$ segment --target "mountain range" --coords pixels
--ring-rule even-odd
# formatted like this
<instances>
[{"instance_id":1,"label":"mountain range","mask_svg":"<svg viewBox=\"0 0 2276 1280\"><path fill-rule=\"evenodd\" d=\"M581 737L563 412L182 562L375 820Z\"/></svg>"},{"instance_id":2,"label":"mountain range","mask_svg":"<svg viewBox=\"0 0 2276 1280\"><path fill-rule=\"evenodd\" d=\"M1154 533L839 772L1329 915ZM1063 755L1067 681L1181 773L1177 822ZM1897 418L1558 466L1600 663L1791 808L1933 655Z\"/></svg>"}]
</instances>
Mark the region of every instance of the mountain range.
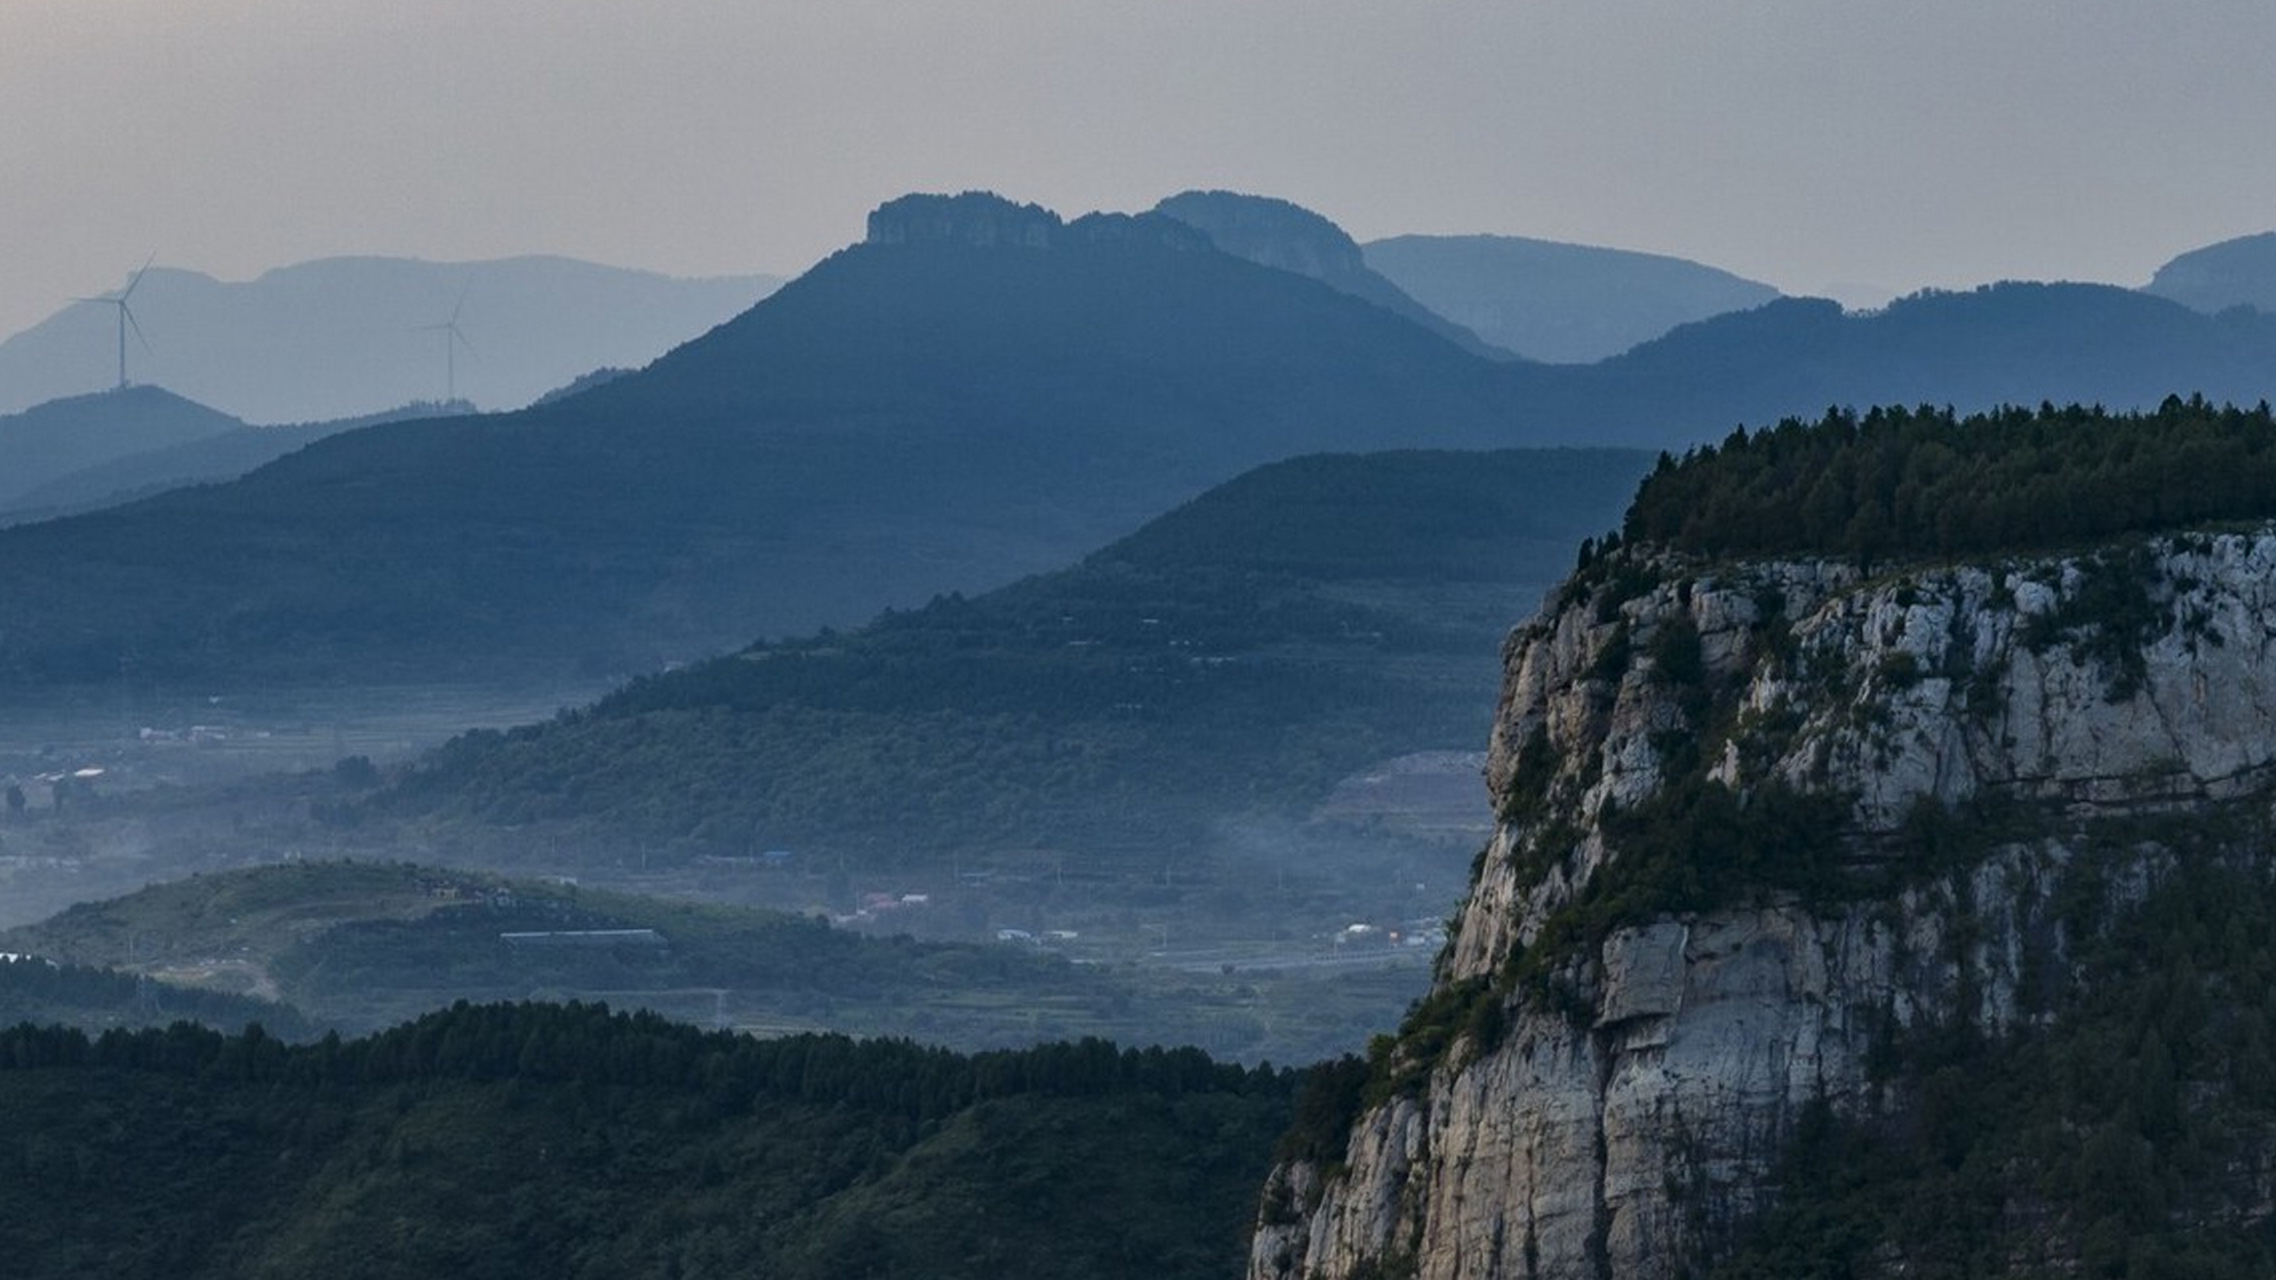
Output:
<instances>
[{"instance_id":1,"label":"mountain range","mask_svg":"<svg viewBox=\"0 0 2276 1280\"><path fill-rule=\"evenodd\" d=\"M1307 450L1431 443L1481 446L1509 440L1491 365L1392 315L1315 282L1218 253L1194 230L1164 218L1077 220L1049 249L891 238L923 201L887 207L874 240L837 254L751 311L639 372L523 413L393 424L335 435L232 484L178 491L124 509L12 530L0 577L55 594L39 609L19 596L1 661L20 678L69 679L116 671L122 650L152 671L293 675L529 670L534 659L634 671L689 654L866 618L880 608L1055 567L1248 466Z\"/></svg>"},{"instance_id":2,"label":"mountain range","mask_svg":"<svg viewBox=\"0 0 2276 1280\"><path fill-rule=\"evenodd\" d=\"M2114 407L2154 405L2176 390L2251 403L2276 384L2276 322L2251 309L2210 315L2135 291L2102 286L2013 284L1910 297L1872 315L1846 315L1832 302L1785 300L1684 325L1621 356L1584 367L1486 359L1372 301L1220 250L1208 232L1159 213L1078 217L970 194L896 200L871 215L869 234L748 311L642 370L520 413L375 426L326 438L238 481L0 534L0 681L114 679L123 655L155 677L289 680L635 671L766 636L792 635L1060 566L1250 466L1315 450L1580 444L1673 449L1834 404L2099 402Z\"/></svg>"},{"instance_id":3,"label":"mountain range","mask_svg":"<svg viewBox=\"0 0 2276 1280\"><path fill-rule=\"evenodd\" d=\"M328 258L277 268L248 281L223 281L195 271L156 266L141 274L129 299L136 327L125 352L131 382L156 384L249 423L286 424L353 418L417 401L465 400L488 409L519 407L599 366L638 366L749 307L781 282L771 275L684 279L555 257L529 256L454 264L381 257ZM113 308L79 301L0 343L0 414L114 386L118 380L118 324Z\"/></svg>"}]
</instances>

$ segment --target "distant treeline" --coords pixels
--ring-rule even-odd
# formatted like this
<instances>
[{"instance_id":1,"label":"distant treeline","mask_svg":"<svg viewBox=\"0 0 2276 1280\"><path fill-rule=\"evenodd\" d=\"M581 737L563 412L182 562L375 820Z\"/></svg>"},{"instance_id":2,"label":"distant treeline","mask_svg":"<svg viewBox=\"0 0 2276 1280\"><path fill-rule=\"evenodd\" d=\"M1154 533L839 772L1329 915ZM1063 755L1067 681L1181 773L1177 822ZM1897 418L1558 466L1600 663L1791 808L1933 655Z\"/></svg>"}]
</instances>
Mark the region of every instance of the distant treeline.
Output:
<instances>
[{"instance_id":1,"label":"distant treeline","mask_svg":"<svg viewBox=\"0 0 2276 1280\"><path fill-rule=\"evenodd\" d=\"M1792 418L1761 432L1736 431L1719 446L1697 448L1679 459L1663 454L1624 520L1624 538L1709 556L1838 555L1869 564L1893 558L1969 555L2075 544L2203 522L2276 518L2276 419L2265 401L2250 410L2171 396L2154 412L2116 414L2081 406L2004 409L1960 418L1947 408L1832 410L1816 423Z\"/></svg>"},{"instance_id":2,"label":"distant treeline","mask_svg":"<svg viewBox=\"0 0 2276 1280\"><path fill-rule=\"evenodd\" d=\"M142 979L132 974L77 964L58 965L35 959L0 963L0 1024L59 1022L98 1029L159 1024L187 1018L218 1025L239 1026L256 1021L287 1038L304 1038L313 1034L302 1015L291 1007L251 997Z\"/></svg>"},{"instance_id":3,"label":"distant treeline","mask_svg":"<svg viewBox=\"0 0 2276 1280\"><path fill-rule=\"evenodd\" d=\"M819 1035L762 1041L584 1005L460 1005L370 1038L287 1045L255 1026L230 1036L192 1025L100 1034L20 1024L0 1037L0 1249L12 1277L384 1277L831 1277L1210 1277L1238 1270L1253 1203L1300 1074L1220 1065L1195 1049L1122 1049L1098 1039L967 1056L908 1043Z\"/></svg>"},{"instance_id":4,"label":"distant treeline","mask_svg":"<svg viewBox=\"0 0 2276 1280\"><path fill-rule=\"evenodd\" d=\"M1125 1092L1290 1095L1296 1075L1290 1070L1217 1063L1197 1048L1123 1049L1097 1038L967 1055L903 1040L859 1040L838 1034L810 1034L771 1039L702 1031L649 1012L615 1013L602 1004L578 1003L459 1004L372 1036L343 1041L336 1033L305 1045L287 1045L254 1022L233 1036L184 1020L164 1028L114 1029L92 1037L75 1028L24 1023L0 1031L0 1070L46 1067L96 1067L288 1083L366 1085L446 1079L545 1081L702 1092L725 1114L788 1099L881 1111L922 1125L987 1099L1019 1095L1100 1096Z\"/></svg>"}]
</instances>

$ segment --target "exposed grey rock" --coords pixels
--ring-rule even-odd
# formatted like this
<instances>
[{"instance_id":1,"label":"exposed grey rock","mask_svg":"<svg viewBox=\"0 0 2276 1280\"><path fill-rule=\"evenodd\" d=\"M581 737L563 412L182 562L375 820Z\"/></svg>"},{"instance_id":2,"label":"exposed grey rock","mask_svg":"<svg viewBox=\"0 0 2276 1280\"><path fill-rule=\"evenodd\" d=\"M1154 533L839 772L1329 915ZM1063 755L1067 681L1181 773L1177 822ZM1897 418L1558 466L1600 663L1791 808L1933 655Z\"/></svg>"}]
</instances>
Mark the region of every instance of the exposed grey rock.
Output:
<instances>
[{"instance_id":1,"label":"exposed grey rock","mask_svg":"<svg viewBox=\"0 0 2276 1280\"><path fill-rule=\"evenodd\" d=\"M1361 1117L1338 1174L1284 1169L1274 1176L1306 1210L1259 1234L1251 1274L1261 1280L1328 1280L1405 1271L1423 1280L1582 1276L1648 1280L1688 1273L1726 1231L1776 1198L1775 1161L1798 1116L1817 1102L1854 1115L1889 1101L1869 1063L1877 1042L1911 1027L1970 1023L1996 1036L2033 1017L2026 986L2060 970L2067 943L2049 903L2074 852L2065 825L2267 796L2276 764L2276 531L2166 537L2139 556L2059 557L1914 569L1865 580L1850 566L1806 561L1704 567L1657 561L1654 582L1624 601L1576 587L1512 635L1486 772L1503 820L1487 849L1437 977L1505 1004L1492 1042L1461 1036L1437 1060L1419 1097L1398 1097ZM1736 726L1710 757L1709 777L1740 795L1772 785L1844 799L1843 848L1856 860L1902 856L1899 834L1918 806L2012 799L2052 817L2044 831L1990 847L1967 866L1915 873L1889 898L1813 904L1771 891L1725 906L1639 921L1553 963L1548 997L1502 980L1591 877L1621 857L1605 815L1649 801L1670 783L1672 743L1703 728L1657 662L1685 627L1697 634L1699 662ZM2110 573L2155 605L2137 634L2112 634L2068 606ZM2170 854L2149 844L2105 892L2119 903L2144 897Z\"/></svg>"}]
</instances>

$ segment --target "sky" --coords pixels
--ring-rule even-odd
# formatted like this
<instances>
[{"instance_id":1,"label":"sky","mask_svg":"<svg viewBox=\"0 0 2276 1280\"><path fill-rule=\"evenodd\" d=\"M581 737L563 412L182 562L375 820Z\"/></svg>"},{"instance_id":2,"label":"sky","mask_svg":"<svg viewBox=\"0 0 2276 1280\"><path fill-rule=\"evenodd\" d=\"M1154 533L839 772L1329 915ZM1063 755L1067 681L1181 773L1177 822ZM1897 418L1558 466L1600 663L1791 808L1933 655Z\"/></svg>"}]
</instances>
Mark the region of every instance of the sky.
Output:
<instances>
[{"instance_id":1,"label":"sky","mask_svg":"<svg viewBox=\"0 0 2276 1280\"><path fill-rule=\"evenodd\" d=\"M782 0L0 0L0 336L28 327L76 297L116 289L145 258L234 280L316 256L377 253L453 261L545 252L676 274L795 273L860 236L868 209L904 192L991 189L1067 213L1143 208L1180 189L1218 187L1288 198L1329 216L1361 240L1403 233L1522 235L1679 255L1797 292L1859 297L2012 278L2141 282L2175 253L2276 226L2276 5L2264 0Z\"/></svg>"}]
</instances>

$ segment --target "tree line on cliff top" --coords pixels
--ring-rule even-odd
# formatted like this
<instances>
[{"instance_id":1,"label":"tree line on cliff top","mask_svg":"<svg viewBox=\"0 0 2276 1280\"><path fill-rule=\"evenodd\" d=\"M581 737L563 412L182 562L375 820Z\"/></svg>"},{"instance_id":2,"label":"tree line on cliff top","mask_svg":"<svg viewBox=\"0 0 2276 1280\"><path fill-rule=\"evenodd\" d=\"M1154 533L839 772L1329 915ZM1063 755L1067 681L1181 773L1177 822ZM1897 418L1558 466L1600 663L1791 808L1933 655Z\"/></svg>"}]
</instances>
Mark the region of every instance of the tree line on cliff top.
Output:
<instances>
[{"instance_id":1,"label":"tree line on cliff top","mask_svg":"<svg viewBox=\"0 0 2276 1280\"><path fill-rule=\"evenodd\" d=\"M2191 524L2276 518L2276 419L2266 402L2249 409L2170 397L2152 413L2114 413L2092 406L2009 408L1963 416L1938 408L1831 409L1817 422L1791 418L1758 433L1736 430L1720 445L1702 446L1679 458L1665 454L1642 485L1620 533L1625 539L1708 556L1838 555L1868 564L1894 558L1947 557L2074 545Z\"/></svg>"}]
</instances>

